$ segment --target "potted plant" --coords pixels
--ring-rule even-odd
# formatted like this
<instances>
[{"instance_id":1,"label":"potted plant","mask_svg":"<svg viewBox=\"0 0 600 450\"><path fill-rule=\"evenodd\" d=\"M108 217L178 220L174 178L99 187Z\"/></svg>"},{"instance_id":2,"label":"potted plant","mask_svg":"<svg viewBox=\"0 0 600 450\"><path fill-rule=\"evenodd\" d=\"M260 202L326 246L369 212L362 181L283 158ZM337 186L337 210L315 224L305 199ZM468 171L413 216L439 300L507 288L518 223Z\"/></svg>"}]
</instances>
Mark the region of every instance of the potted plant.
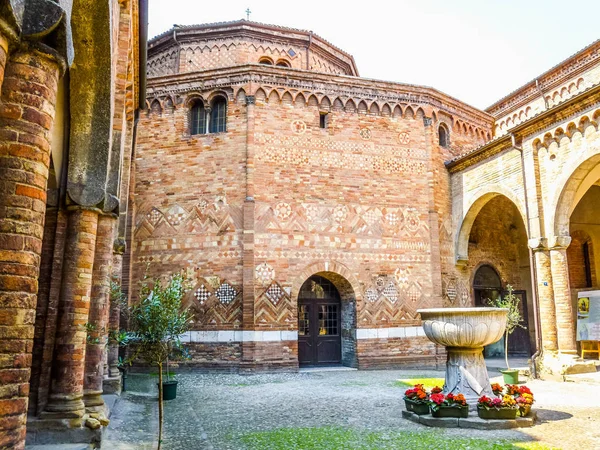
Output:
<instances>
[{"instance_id":1,"label":"potted plant","mask_svg":"<svg viewBox=\"0 0 600 450\"><path fill-rule=\"evenodd\" d=\"M508 343L509 335L512 334L517 327L526 328L522 325L523 319L519 308L520 298L513 293L513 288L511 285L507 285L507 294L496 299L492 300L488 300L488 304L495 307L508 309L506 329L505 333L504 348L506 370L499 370L503 374L504 382L508 384L514 384L518 383L519 370L512 370L509 365L508 356Z\"/></svg>"},{"instance_id":2,"label":"potted plant","mask_svg":"<svg viewBox=\"0 0 600 450\"><path fill-rule=\"evenodd\" d=\"M506 394L501 397L497 397L491 398L484 395L478 399L477 408L479 418L490 420L493 419L515 419L518 410L519 410L514 397L508 394Z\"/></svg>"},{"instance_id":3,"label":"potted plant","mask_svg":"<svg viewBox=\"0 0 600 450\"><path fill-rule=\"evenodd\" d=\"M176 274L169 277L168 281L154 280L151 287L146 276L141 283L139 303L132 305L128 308L130 329L127 333L127 344L133 346L134 350L130 360L143 359L150 365L158 368L159 383L158 381L159 425L158 448L161 449L164 410L163 402L166 398L163 392L163 365L174 352L183 348L179 337L188 331L192 317L188 309L182 308L182 299L187 288L186 280L184 274Z\"/></svg>"},{"instance_id":4,"label":"potted plant","mask_svg":"<svg viewBox=\"0 0 600 450\"><path fill-rule=\"evenodd\" d=\"M418 415L422 415L429 414L430 411L429 406L429 395L423 387L423 384L416 384L413 388L405 391L404 398L406 409ZM434 387L431 392L434 393L439 393L442 389L438 387Z\"/></svg>"},{"instance_id":5,"label":"potted plant","mask_svg":"<svg viewBox=\"0 0 600 450\"><path fill-rule=\"evenodd\" d=\"M461 418L467 418L469 408L463 393L454 394L450 393L446 395L439 393L430 395L429 405L431 410L432 416L438 418L448 417Z\"/></svg>"},{"instance_id":6,"label":"potted plant","mask_svg":"<svg viewBox=\"0 0 600 450\"><path fill-rule=\"evenodd\" d=\"M518 412L519 416L524 417L530 413L532 405L535 400L532 391L526 386L507 385L507 392L514 397L519 410Z\"/></svg>"}]
</instances>

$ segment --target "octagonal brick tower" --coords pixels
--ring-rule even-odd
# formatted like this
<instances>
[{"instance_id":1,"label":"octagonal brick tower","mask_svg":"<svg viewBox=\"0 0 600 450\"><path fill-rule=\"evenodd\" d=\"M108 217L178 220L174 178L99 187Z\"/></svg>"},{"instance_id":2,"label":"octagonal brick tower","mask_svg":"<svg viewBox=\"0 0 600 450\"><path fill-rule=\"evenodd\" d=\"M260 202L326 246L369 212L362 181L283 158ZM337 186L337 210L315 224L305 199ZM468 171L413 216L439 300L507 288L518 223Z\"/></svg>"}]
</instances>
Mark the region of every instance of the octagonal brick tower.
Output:
<instances>
[{"instance_id":1,"label":"octagonal brick tower","mask_svg":"<svg viewBox=\"0 0 600 450\"><path fill-rule=\"evenodd\" d=\"M257 63L315 71L333 74L358 76L358 72L352 56L334 46L317 35L309 31L260 24L243 20L239 21L187 26L177 26L153 39L149 46L148 71L149 77L178 74Z\"/></svg>"},{"instance_id":2,"label":"octagonal brick tower","mask_svg":"<svg viewBox=\"0 0 600 450\"><path fill-rule=\"evenodd\" d=\"M195 311L194 330L185 337L193 359L186 364L222 370L294 370L305 364L342 364L361 368L434 365L445 360L445 354L425 337L416 309L442 306L443 276L454 263L448 175L443 162L488 140L494 118L432 88L360 78L352 57L311 32L243 21L177 27L149 41L148 113L140 117L136 150L132 229L130 286L136 286L149 261L151 276L188 270L195 284L185 301ZM455 289L454 301L465 301L464 290Z\"/></svg>"}]
</instances>

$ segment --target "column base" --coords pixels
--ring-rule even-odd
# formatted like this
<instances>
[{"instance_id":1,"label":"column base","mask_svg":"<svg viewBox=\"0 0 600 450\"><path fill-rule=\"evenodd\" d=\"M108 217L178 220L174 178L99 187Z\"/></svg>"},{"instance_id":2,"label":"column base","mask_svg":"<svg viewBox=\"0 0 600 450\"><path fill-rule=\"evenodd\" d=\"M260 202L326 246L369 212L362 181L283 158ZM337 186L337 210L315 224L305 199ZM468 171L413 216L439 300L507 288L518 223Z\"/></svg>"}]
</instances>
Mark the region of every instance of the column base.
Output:
<instances>
[{"instance_id":1,"label":"column base","mask_svg":"<svg viewBox=\"0 0 600 450\"><path fill-rule=\"evenodd\" d=\"M592 360L584 360L575 353L555 352L544 352L542 357L537 359L537 373L540 378L546 380L551 380L564 381L564 377L568 375L586 373L593 373L597 371L595 362Z\"/></svg>"},{"instance_id":2,"label":"column base","mask_svg":"<svg viewBox=\"0 0 600 450\"><path fill-rule=\"evenodd\" d=\"M103 394L115 394L119 395L122 390L121 378L120 374L115 377L108 377L103 380Z\"/></svg>"},{"instance_id":3,"label":"column base","mask_svg":"<svg viewBox=\"0 0 600 450\"><path fill-rule=\"evenodd\" d=\"M103 391L90 391L84 392L83 403L84 401L86 412L104 412L105 406L104 401L102 397Z\"/></svg>"},{"instance_id":4,"label":"column base","mask_svg":"<svg viewBox=\"0 0 600 450\"><path fill-rule=\"evenodd\" d=\"M75 419L82 418L85 413L85 405L81 395L71 396L53 396L51 395L45 409L39 417L46 418Z\"/></svg>"}]
</instances>

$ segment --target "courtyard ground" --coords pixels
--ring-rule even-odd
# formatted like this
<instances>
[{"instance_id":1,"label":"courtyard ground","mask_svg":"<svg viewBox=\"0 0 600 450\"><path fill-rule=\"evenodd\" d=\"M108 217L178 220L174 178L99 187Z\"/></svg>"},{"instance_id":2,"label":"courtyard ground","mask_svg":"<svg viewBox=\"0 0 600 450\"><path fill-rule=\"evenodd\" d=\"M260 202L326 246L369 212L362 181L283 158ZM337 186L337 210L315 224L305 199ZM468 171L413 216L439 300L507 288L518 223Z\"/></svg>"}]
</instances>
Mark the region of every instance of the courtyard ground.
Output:
<instances>
[{"instance_id":1,"label":"courtyard ground","mask_svg":"<svg viewBox=\"0 0 600 450\"><path fill-rule=\"evenodd\" d=\"M279 374L248 375L183 373L178 375L179 384L177 400L165 402L165 450L187 449L257 449L376 449L527 448L600 449L600 396L593 380L566 383L532 380L527 383L535 395L539 420L537 425L528 429L485 431L466 429L432 429L401 419L402 395L406 388L398 380L427 377L443 378L443 371L389 370L376 371L335 370ZM156 376L135 374L128 379L128 390L116 403L102 448L121 450L154 448L158 423ZM490 367L491 381L501 381L498 371Z\"/></svg>"}]
</instances>

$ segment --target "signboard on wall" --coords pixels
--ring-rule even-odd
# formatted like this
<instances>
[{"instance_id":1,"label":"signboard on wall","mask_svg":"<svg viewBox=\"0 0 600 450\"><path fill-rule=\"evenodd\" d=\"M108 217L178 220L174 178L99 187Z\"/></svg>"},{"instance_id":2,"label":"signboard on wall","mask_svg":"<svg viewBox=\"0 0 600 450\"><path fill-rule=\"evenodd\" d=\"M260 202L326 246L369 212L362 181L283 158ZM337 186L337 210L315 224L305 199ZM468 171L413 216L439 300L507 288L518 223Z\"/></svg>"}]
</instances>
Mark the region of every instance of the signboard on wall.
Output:
<instances>
[{"instance_id":1,"label":"signboard on wall","mask_svg":"<svg viewBox=\"0 0 600 450\"><path fill-rule=\"evenodd\" d=\"M577 340L580 341L586 340L593 341L600 341L600 291L584 291L578 293L577 312Z\"/></svg>"}]
</instances>

